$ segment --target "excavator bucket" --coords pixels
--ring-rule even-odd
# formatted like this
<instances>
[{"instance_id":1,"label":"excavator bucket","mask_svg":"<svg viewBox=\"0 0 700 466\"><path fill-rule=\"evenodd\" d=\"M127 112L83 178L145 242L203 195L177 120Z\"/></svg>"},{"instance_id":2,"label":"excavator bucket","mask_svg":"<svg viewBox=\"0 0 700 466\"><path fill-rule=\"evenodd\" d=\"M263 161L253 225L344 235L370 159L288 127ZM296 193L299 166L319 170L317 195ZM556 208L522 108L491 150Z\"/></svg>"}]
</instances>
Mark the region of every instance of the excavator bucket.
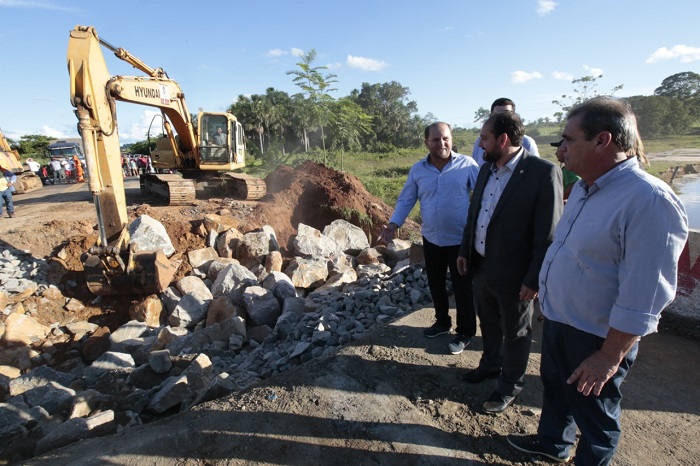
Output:
<instances>
[{"instance_id":1,"label":"excavator bucket","mask_svg":"<svg viewBox=\"0 0 700 466\"><path fill-rule=\"evenodd\" d=\"M123 262L118 256L104 256L88 253L83 254L83 263L87 285L90 291L96 295L145 294L154 294L161 293L169 286L177 270L161 249L157 251L142 251L132 252L128 260L129 265L124 271Z\"/></svg>"}]
</instances>

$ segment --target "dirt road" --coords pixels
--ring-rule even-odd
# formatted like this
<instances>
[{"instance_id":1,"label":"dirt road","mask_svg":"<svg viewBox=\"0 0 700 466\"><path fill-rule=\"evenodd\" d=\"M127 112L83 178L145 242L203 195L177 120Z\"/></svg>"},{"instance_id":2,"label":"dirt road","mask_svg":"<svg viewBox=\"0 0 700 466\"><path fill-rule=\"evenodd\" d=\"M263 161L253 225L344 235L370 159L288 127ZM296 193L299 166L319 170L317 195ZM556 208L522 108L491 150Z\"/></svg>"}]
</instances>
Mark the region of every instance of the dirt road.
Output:
<instances>
[{"instance_id":1,"label":"dirt road","mask_svg":"<svg viewBox=\"0 0 700 466\"><path fill-rule=\"evenodd\" d=\"M514 465L531 461L531 457L510 450L504 437L511 432L534 432L541 403L541 385L538 377L541 325L535 325L535 342L530 360L526 389L514 407L499 417L479 414L479 406L495 387L495 380L476 386L463 383L458 376L478 363L482 340L477 336L469 349L459 356L446 355L444 350L450 336L428 340L422 336L422 328L431 322L433 310L426 307L370 334L328 358L312 361L293 371L273 377L249 391L211 402L160 422L133 428L119 435L84 441L25 464L202 465L292 464L297 465ZM700 403L696 402L700 373L695 369L700 353L700 343L664 333L650 336L642 341L639 357L623 387L623 433L620 450L612 464L620 466L659 465L695 465L700 455Z\"/></svg>"},{"instance_id":2,"label":"dirt road","mask_svg":"<svg viewBox=\"0 0 700 466\"><path fill-rule=\"evenodd\" d=\"M477 386L463 384L459 375L478 364L482 339L476 336L471 347L460 356L445 355L449 336L428 340L422 336L422 329L432 323L433 310L426 307L369 334L330 357L309 362L292 371L274 377L249 390L199 406L193 410L151 424L130 428L119 434L81 442L23 464L117 464L132 465L269 464L414 465L487 464L512 465L530 461L530 457L510 450L504 436L513 432L535 432L542 390L538 376L541 327L535 323L535 340L529 366L527 387L514 407L499 417L479 414L479 407L494 388L493 380ZM639 357L624 386L622 446L613 464L620 466L655 465L695 465L700 457L700 405L696 395L700 380L697 362L700 358L700 342L667 331L642 339ZM86 184L50 187L17 197L17 218L0 220L1 240L31 250L38 258L52 254L63 240L75 234L91 231L96 219ZM207 207L205 200L189 208L151 207L155 211L179 218L187 225ZM127 198L134 209L141 200L136 179L127 181Z\"/></svg>"}]
</instances>

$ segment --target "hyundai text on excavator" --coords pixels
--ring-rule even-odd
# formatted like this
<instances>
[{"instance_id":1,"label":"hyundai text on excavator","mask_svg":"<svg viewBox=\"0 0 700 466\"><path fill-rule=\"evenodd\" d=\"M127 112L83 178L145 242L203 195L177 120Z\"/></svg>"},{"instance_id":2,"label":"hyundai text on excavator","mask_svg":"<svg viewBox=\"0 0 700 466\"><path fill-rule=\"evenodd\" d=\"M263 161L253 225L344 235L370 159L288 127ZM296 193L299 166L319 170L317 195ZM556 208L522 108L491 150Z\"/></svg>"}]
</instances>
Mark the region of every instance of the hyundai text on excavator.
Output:
<instances>
[{"instance_id":1,"label":"hyundai text on excavator","mask_svg":"<svg viewBox=\"0 0 700 466\"><path fill-rule=\"evenodd\" d=\"M160 139L151 155L154 169L176 170L179 174L141 174L140 179L142 191L159 196L170 205L190 204L195 198L195 178L210 174L234 185L239 196L255 200L265 194L264 180L231 171L245 166L245 146L242 126L232 114L198 112L198 123L195 129L185 102L184 93L176 82L170 79L162 68L152 68L122 48L118 48L99 38L93 27L77 26L70 32L67 60L70 83L70 100L78 120L78 130L82 139L91 190L97 213L99 240L83 257L88 287L94 294L155 293L166 289L176 271L162 251L137 251L134 245L129 245L128 223L116 115L116 100L155 107L161 111L166 137ZM111 76L102 53L101 45L113 52L117 57L143 72L145 76Z\"/></svg>"}]
</instances>

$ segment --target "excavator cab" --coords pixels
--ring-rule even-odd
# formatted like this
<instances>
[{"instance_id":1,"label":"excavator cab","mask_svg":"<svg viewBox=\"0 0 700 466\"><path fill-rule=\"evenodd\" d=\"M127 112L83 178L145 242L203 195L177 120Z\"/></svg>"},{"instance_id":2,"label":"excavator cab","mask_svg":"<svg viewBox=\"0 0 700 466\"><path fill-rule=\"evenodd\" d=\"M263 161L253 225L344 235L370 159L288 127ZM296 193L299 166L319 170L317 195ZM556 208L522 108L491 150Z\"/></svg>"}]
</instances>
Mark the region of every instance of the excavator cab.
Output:
<instances>
[{"instance_id":1,"label":"excavator cab","mask_svg":"<svg viewBox=\"0 0 700 466\"><path fill-rule=\"evenodd\" d=\"M245 149L242 125L229 113L207 113L201 112L198 117L198 129L200 149L199 153L201 170L208 170L225 171L233 170L245 167Z\"/></svg>"}]
</instances>

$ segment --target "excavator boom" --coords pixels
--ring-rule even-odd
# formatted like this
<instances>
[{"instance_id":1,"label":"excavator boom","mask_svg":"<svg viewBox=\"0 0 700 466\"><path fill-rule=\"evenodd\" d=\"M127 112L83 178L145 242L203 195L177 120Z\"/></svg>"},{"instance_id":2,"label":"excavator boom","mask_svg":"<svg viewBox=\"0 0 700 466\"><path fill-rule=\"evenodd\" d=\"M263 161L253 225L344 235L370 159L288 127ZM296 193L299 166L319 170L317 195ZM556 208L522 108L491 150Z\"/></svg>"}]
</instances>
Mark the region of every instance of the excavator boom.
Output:
<instances>
[{"instance_id":1,"label":"excavator boom","mask_svg":"<svg viewBox=\"0 0 700 466\"><path fill-rule=\"evenodd\" d=\"M165 136L157 141L155 150L151 153L152 163L157 172L139 175L142 192L160 197L169 205L191 204L195 198L195 178L214 175L233 186L238 194L247 199L258 199L266 193L264 180L232 172L245 166L245 139L241 123L230 113L199 112L196 127L186 105L184 91L162 68L152 68L127 51L99 38L93 27L77 26L70 33L67 58L70 81L70 99L79 121L78 128L83 142L87 167L90 174L89 185L95 201L100 235L100 249L91 250L91 277L105 277L104 283L94 284L93 292L103 294L127 282L126 289L153 289L143 283L134 286L135 277L127 276L134 268L133 252L128 246L127 220L116 112L116 102L125 102L157 108L161 112ZM101 47L111 51L117 57L142 72L143 76L113 76L108 72ZM138 266L141 279L162 275L142 272L149 267Z\"/></svg>"}]
</instances>

